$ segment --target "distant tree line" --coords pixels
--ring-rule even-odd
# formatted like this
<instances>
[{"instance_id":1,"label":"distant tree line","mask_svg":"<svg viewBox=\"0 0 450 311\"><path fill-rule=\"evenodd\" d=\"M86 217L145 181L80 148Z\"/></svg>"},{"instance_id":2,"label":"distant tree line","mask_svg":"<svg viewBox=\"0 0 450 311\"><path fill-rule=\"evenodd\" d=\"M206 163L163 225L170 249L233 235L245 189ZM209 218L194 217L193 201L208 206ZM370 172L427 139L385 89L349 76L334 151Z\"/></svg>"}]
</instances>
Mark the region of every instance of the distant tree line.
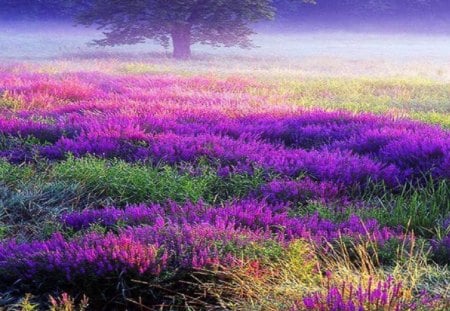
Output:
<instances>
[{"instance_id":1,"label":"distant tree line","mask_svg":"<svg viewBox=\"0 0 450 311\"><path fill-rule=\"evenodd\" d=\"M77 11L92 2L92 0L0 0L0 17L3 19L51 19L60 20L73 18Z\"/></svg>"},{"instance_id":2,"label":"distant tree line","mask_svg":"<svg viewBox=\"0 0 450 311\"><path fill-rule=\"evenodd\" d=\"M361 17L399 17L413 14L442 15L450 16L450 0L315 0L307 1L317 3L314 5L293 0L273 0L272 2L278 13L278 19L295 21L297 19L308 14L315 16L334 15ZM25 18L40 18L67 19L72 17L81 9L96 0L0 0L0 16L2 19Z\"/></svg>"},{"instance_id":3,"label":"distant tree line","mask_svg":"<svg viewBox=\"0 0 450 311\"><path fill-rule=\"evenodd\" d=\"M399 17L419 15L432 15L434 14L450 16L450 0L316 0L316 6L300 5L293 6L291 2L283 0L275 0L276 5L280 11L281 17L294 19L307 14L320 15L338 15L346 17Z\"/></svg>"}]
</instances>

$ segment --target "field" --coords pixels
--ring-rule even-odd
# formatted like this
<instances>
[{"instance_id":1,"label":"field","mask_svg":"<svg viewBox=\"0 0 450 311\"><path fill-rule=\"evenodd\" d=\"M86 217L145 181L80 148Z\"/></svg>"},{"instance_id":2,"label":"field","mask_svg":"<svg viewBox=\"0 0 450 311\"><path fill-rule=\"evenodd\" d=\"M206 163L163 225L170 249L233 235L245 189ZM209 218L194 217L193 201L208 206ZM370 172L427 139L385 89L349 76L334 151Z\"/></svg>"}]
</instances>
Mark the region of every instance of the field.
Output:
<instances>
[{"instance_id":1,"label":"field","mask_svg":"<svg viewBox=\"0 0 450 311\"><path fill-rule=\"evenodd\" d=\"M410 38L374 35L362 43L364 50L351 54L362 35L320 34L318 42L328 41L328 49L321 51L312 34L293 38L304 41L303 53L287 48L284 54L263 49L248 55L199 50L195 59L181 63L167 58L162 50L144 54L141 47L99 50L69 47L59 50L50 41L23 49L31 39L15 40L7 52L1 52L0 83L0 310L306 310L450 310L450 77L447 38L434 41L423 37L411 50ZM380 42L391 42L391 48L379 50ZM269 34L258 43L271 41ZM0 40L9 42L8 32Z\"/></svg>"}]
</instances>

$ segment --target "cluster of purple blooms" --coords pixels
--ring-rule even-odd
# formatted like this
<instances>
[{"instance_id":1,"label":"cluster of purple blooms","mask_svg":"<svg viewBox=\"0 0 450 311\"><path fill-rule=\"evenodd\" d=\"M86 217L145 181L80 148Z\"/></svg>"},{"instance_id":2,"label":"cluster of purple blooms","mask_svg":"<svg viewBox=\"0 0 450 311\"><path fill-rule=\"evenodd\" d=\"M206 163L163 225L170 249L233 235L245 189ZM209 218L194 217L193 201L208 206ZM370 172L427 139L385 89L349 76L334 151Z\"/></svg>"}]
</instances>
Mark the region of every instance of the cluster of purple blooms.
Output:
<instances>
[{"instance_id":1,"label":"cluster of purple blooms","mask_svg":"<svg viewBox=\"0 0 450 311\"><path fill-rule=\"evenodd\" d=\"M347 200L343 186L339 186L338 184L326 181L316 182L309 178L305 178L300 180L292 180L288 179L282 180L274 180L267 183L261 187L260 194L269 202L273 204L288 202L292 204L303 203L310 201L318 201L322 203L331 203L338 202L342 204Z\"/></svg>"},{"instance_id":2,"label":"cluster of purple blooms","mask_svg":"<svg viewBox=\"0 0 450 311\"><path fill-rule=\"evenodd\" d=\"M256 167L291 178L304 174L320 181L328 181L346 186L364 185L370 182L382 182L392 186L419 179L428 174L437 179L450 178L450 134L437 126L367 114L356 115L344 112L305 111L288 105L263 108L254 104L255 99L242 97L234 89L242 90L244 83L240 81L213 82L206 79L145 78L139 79L130 77L114 78L95 75L69 75L57 78L43 75L13 78L6 74L1 86L16 100L25 102L23 110L5 112L0 119L0 134L25 138L31 135L41 142L30 147L14 146L0 151L0 155L15 163L40 157L56 160L64 159L69 152L79 157L89 154L107 158L116 157L131 161L173 164L183 162L196 162L201 158L246 171ZM53 98L44 105L36 98L40 93ZM224 89L234 98L226 99L214 97ZM234 100L241 100L240 104L234 107ZM198 88L198 95L189 88Z\"/></svg>"},{"instance_id":3,"label":"cluster of purple blooms","mask_svg":"<svg viewBox=\"0 0 450 311\"><path fill-rule=\"evenodd\" d=\"M233 250L239 250L251 243L261 243L269 237L244 229L237 229L223 225L197 224L186 224L182 226L159 218L154 224L137 227L129 227L121 230L117 233L109 232L104 234L92 232L71 239L65 238L60 234L54 234L49 240L26 243L19 243L13 240L3 242L0 247L0 284L8 285L19 279L35 282L49 281L66 283L89 278L116 277L124 273L129 277L133 276L148 278L159 275L165 271L175 272L181 269L191 270L197 268L205 268L221 264L226 265L231 265L235 262Z\"/></svg>"},{"instance_id":4,"label":"cluster of purple blooms","mask_svg":"<svg viewBox=\"0 0 450 311\"><path fill-rule=\"evenodd\" d=\"M432 297L425 292L420 294L416 301L412 302L404 300L402 296L403 287L401 283L395 281L392 277L388 277L386 281L374 283L370 278L366 286L360 285L356 287L351 283L344 282L339 286L329 286L328 291L324 293L316 293L306 297L292 310L313 310L320 311L324 310L331 311L346 311L369 310L391 310L395 311L408 310L420 310L425 309L432 310L434 305L440 300L436 297Z\"/></svg>"},{"instance_id":5,"label":"cluster of purple blooms","mask_svg":"<svg viewBox=\"0 0 450 311\"><path fill-rule=\"evenodd\" d=\"M375 219L363 220L354 214L340 223L320 217L318 213L304 216L292 216L292 206L310 201L344 204L354 191L359 191L372 183L380 183L393 188L409 183L426 182L428 174L436 180L450 179L450 132L439 127L391 117L343 112L307 111L289 104L266 105L265 96L246 93L247 88L258 86L257 82L234 79L223 81L201 78L110 76L95 74L16 74L0 72L0 95L3 101L13 103L14 109L4 105L0 108L0 157L15 163L46 160L61 161L71 154L77 157L91 155L102 158L115 158L152 165L162 163L176 166L182 170L184 166L197 168L206 161L224 178L235 172L253 174L256 169L275 177L254 191L258 199L229 202L219 206L211 206L202 203L133 205L122 208L111 207L65 214L60 219L63 230L44 241L19 242L11 239L0 242L0 287L22 280L38 284L47 281L73 282L77 280L122 275L153 278L166 271L188 270L237 263L246 248L269 241L282 244L299 238L325 245L344 237L357 242L367 239L381 245L392 239L404 238L398 230L381 226ZM366 288L343 283L341 287L330 287L327 294L318 293L305 298L299 305L300 310L359 310L369 304L381 309L402 310L401 285L389 280ZM434 252L449 257L450 239L450 234L431 241ZM100 225L105 232L94 231Z\"/></svg>"},{"instance_id":6,"label":"cluster of purple blooms","mask_svg":"<svg viewBox=\"0 0 450 311\"><path fill-rule=\"evenodd\" d=\"M236 130L240 135L233 134L232 127L241 122L245 124L242 120L219 115L208 116L212 119L202 124L190 123L186 129L185 116L174 120L160 120L160 122L175 123L175 127L181 124L182 128L154 129L150 120L144 118L117 116L104 119L100 118L84 117L75 121L72 116L67 116L62 124L49 125L14 119L0 122L0 132L6 135L32 136L47 142L44 146L38 145L30 149L23 149L21 154L20 149L2 150L2 155L15 161L21 161L37 156L56 160L63 159L68 152L78 156L91 154L101 157L117 157L130 161L165 162L171 164L183 162L196 162L200 157L220 162L223 166L250 167L258 167L291 177L305 173L317 179L343 183L347 185L364 184L369 180L382 181L389 185L395 185L419 178L426 174L431 174L437 179L450 177L450 135L443 130L409 121L390 121L374 116L353 116L347 113L313 112L300 112L298 121L280 116L278 120L270 122L273 116L253 116L254 122L258 123L269 122L268 126L274 131L269 138L262 130L249 129L244 126ZM346 138L332 136L322 137L334 123L345 122L353 125ZM317 119L313 132L308 133L312 126L301 123L301 118ZM282 132L275 136L278 127L291 134L296 133L299 138L295 139ZM319 145L312 146L307 141L317 141L324 141ZM296 124L296 129L288 124ZM306 142L301 141L308 138Z\"/></svg>"},{"instance_id":7,"label":"cluster of purple blooms","mask_svg":"<svg viewBox=\"0 0 450 311\"><path fill-rule=\"evenodd\" d=\"M88 210L63 215L61 221L66 227L77 230L85 229L94 224L110 227L119 225L134 226L144 224L152 224L159 219L169 219L171 223L176 223L182 226L186 224L207 224L230 227L237 229L243 228L269 235L276 234L280 240L290 240L300 238L320 242L336 240L343 236L351 237L356 239L369 238L381 244L392 238L402 238L399 231L380 226L376 220L372 219L364 221L355 215L351 215L347 220L339 223L320 217L317 212L309 216L293 217L289 215L289 207L281 204L277 205L269 204L263 201L245 200L240 202L226 203L221 206L212 207L202 203L188 203L181 205L170 203L162 205L157 204L149 205L131 205L123 209L111 207L99 210Z\"/></svg>"},{"instance_id":8,"label":"cluster of purple blooms","mask_svg":"<svg viewBox=\"0 0 450 311\"><path fill-rule=\"evenodd\" d=\"M78 277L93 275L102 276L112 273L126 272L139 275L156 275L165 269L191 268L203 268L209 265L230 264L239 259L239 251L251 243L273 240L278 243L285 243L291 240L300 238L322 243L348 237L355 240L368 239L381 244L392 238L402 238L400 233L379 225L375 220L363 221L356 216L351 216L347 221L336 223L320 217L316 214L303 217L290 217L286 205L272 205L258 201L249 200L212 207L202 203L178 205L174 203L163 205L135 205L120 209L111 207L100 210L87 210L63 215L61 221L65 228L77 231L90 228L94 224L113 229L106 233L89 233L73 238L65 238L60 234L56 234L48 241L36 241L29 243L19 243L15 241L6 241L0 244L0 280L35 279L47 275L63 275L68 280Z\"/></svg>"}]
</instances>

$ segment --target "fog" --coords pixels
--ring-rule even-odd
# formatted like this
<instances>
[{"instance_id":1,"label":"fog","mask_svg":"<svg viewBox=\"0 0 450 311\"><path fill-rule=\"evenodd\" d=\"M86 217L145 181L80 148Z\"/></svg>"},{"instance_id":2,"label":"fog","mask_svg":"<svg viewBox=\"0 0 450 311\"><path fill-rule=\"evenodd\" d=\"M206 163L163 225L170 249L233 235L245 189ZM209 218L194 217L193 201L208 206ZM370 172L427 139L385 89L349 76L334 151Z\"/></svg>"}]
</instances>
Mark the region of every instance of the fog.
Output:
<instances>
[{"instance_id":1,"label":"fog","mask_svg":"<svg viewBox=\"0 0 450 311\"><path fill-rule=\"evenodd\" d=\"M248 50L236 48L217 48L201 45L193 46L194 60L233 58L234 62L241 60L242 62L251 61L251 66L257 66L255 61L264 62L264 66L284 67L284 69L298 69L309 74L338 76L355 75L401 75L424 76L429 78L446 80L450 79L450 35L434 34L430 35L409 33L366 32L343 30L289 30L276 32L268 26L259 28L257 34L252 37L256 47ZM149 57L157 56L165 58L170 56L170 51L152 42L142 44L111 47L98 47L88 45L89 41L102 36L100 31L79 26L74 28L70 23L47 22L12 22L1 24L0 39L0 59L3 64L12 64L22 62L41 63L75 59L79 61L83 59L124 59L136 61L144 61Z\"/></svg>"}]
</instances>

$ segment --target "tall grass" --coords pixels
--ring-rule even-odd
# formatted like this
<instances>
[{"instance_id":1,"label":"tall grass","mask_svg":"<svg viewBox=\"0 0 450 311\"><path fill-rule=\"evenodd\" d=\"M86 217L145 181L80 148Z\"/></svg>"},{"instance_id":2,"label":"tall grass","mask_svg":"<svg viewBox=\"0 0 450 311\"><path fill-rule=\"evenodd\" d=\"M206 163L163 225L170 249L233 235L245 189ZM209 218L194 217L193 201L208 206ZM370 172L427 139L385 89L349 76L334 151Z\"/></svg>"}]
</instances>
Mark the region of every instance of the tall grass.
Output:
<instances>
[{"instance_id":1,"label":"tall grass","mask_svg":"<svg viewBox=\"0 0 450 311\"><path fill-rule=\"evenodd\" d=\"M399 193L394 193L387 191L376 191L377 195L367 194L363 197L364 201L368 202L368 208L358 209L356 212L362 215L375 218L384 224L393 227L400 226L407 230L411 230L423 236L429 237L434 235L440 224L445 219L450 216L450 184L448 180L435 181L429 178L427 183L420 187L409 185L403 186Z\"/></svg>"},{"instance_id":2,"label":"tall grass","mask_svg":"<svg viewBox=\"0 0 450 311\"><path fill-rule=\"evenodd\" d=\"M445 310L450 306L448 298L449 289L447 282L442 278L432 277L441 274L448 275L448 271L442 271L438 266L428 263L426 250L421 249L417 250L413 243L405 250L405 244L399 245L394 265L389 267L379 265L378 260L370 249L370 243L357 245L350 245L343 243L328 247L325 255L323 247L317 247L307 241L298 240L291 243L277 259L271 261L259 260L246 261L244 265L234 269L217 272L216 276L219 280L212 282L206 282L198 280L204 290L218 300L223 308L234 310L349 310L334 304L337 301L326 301L322 307L309 308L304 303L305 299L312 294L326 296L331 290L335 288L341 291L343 299L354 300L356 307L361 303L365 310L407 310L417 303L417 294L426 286L433 286L436 295L447 298L432 302L428 305L424 304L419 308L438 310ZM380 301L371 303L367 301L362 302L361 297L352 297L347 288L351 283L355 291L358 288L367 289L368 293L378 285L390 279L394 283L401 284L402 290L390 298L392 302L383 306Z\"/></svg>"}]
</instances>

